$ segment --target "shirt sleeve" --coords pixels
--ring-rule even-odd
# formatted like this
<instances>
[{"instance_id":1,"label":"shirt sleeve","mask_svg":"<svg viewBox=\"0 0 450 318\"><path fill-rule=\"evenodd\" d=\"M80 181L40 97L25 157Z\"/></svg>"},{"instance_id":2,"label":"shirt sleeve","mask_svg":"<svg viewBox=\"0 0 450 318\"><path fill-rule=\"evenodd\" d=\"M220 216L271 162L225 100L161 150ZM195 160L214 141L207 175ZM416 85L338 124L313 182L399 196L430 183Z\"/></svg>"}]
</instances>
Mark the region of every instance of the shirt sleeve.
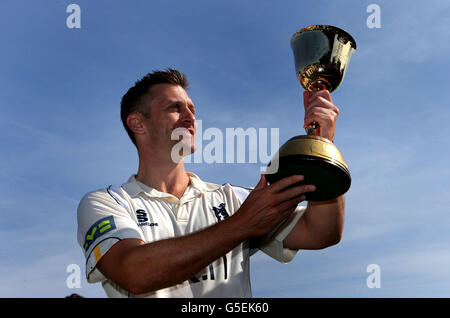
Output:
<instances>
[{"instance_id":1,"label":"shirt sleeve","mask_svg":"<svg viewBox=\"0 0 450 318\"><path fill-rule=\"evenodd\" d=\"M260 249L265 253L278 261L283 263L287 263L291 261L296 255L298 250L295 250L283 247L283 240L287 237L299 220L306 210L306 207L302 206L298 206L288 219L281 223L273 230L269 233L262 237L261 242Z\"/></svg>"},{"instance_id":2,"label":"shirt sleeve","mask_svg":"<svg viewBox=\"0 0 450 318\"><path fill-rule=\"evenodd\" d=\"M93 283L105 280L106 278L96 267L97 263L100 259L114 244L123 239L128 238L132 238L143 239L139 228L125 207L106 189L87 193L81 200L78 206L77 212L78 228L78 242L84 252L86 260L86 275L88 282Z\"/></svg>"},{"instance_id":3,"label":"shirt sleeve","mask_svg":"<svg viewBox=\"0 0 450 318\"><path fill-rule=\"evenodd\" d=\"M280 262L287 263L293 259L297 253L297 250L293 250L288 248L284 248L283 241L289 234L297 223L307 208L299 205L291 216L283 222L279 224L276 228L269 233L261 237L260 243L258 249ZM234 192L242 204L244 202L252 190L251 188L246 188L235 186L231 186ZM251 249L250 256L258 250L256 249Z\"/></svg>"}]
</instances>

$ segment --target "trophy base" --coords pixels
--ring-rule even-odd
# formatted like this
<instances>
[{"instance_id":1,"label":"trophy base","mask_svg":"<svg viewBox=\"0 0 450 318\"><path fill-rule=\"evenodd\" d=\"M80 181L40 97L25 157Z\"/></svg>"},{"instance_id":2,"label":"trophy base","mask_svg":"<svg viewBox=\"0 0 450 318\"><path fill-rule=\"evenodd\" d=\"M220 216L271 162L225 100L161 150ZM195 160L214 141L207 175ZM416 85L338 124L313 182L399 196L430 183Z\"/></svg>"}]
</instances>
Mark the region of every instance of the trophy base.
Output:
<instances>
[{"instance_id":1,"label":"trophy base","mask_svg":"<svg viewBox=\"0 0 450 318\"><path fill-rule=\"evenodd\" d=\"M293 175L303 175L305 179L299 184L312 184L317 187L316 191L309 193L305 193L306 201L325 201L334 199L347 192L351 184L351 177L346 164L342 156L332 142L320 137L306 135L308 136L299 136L292 138L281 147L279 152L278 163L279 164L277 172L265 174L269 183L273 183L285 177Z\"/></svg>"}]
</instances>

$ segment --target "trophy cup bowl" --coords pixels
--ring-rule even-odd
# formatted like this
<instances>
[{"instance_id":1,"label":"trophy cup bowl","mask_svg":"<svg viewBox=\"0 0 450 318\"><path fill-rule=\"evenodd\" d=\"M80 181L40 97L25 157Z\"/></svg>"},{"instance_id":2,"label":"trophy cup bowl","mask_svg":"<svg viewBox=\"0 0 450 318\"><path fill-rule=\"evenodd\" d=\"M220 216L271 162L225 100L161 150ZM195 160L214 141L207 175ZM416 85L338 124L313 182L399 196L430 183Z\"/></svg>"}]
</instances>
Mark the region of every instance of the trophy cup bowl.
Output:
<instances>
[{"instance_id":1,"label":"trophy cup bowl","mask_svg":"<svg viewBox=\"0 0 450 318\"><path fill-rule=\"evenodd\" d=\"M320 128L317 123L312 123L307 128L307 135L295 136L282 145L268 166L266 173L267 180L272 183L285 177L296 174L305 176L303 184L312 184L317 187L316 191L306 194L306 201L324 201L333 199L347 192L351 184L351 176L347 165L342 155L334 143L325 138L315 135ZM350 59L356 49L356 42L347 32L334 26L322 25L312 25L298 31L291 37L291 46L294 56L296 72L299 82L304 89L311 92L327 89L330 93L339 87L345 75ZM268 173L275 160L277 160L277 166Z\"/></svg>"}]
</instances>

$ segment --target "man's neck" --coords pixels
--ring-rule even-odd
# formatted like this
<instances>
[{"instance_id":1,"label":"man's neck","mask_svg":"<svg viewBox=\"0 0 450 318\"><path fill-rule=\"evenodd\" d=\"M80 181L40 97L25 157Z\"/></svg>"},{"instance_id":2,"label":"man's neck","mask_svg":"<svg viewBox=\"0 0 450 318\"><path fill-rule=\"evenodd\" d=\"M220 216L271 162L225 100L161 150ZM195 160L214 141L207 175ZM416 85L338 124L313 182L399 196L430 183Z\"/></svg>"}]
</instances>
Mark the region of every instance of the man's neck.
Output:
<instances>
[{"instance_id":1,"label":"man's neck","mask_svg":"<svg viewBox=\"0 0 450 318\"><path fill-rule=\"evenodd\" d=\"M189 177L185 169L183 160L178 163L171 162L173 161L161 160L152 156L140 156L138 172L136 176L136 180L144 184L161 192L172 194L178 198L181 198L188 186L190 181Z\"/></svg>"}]
</instances>

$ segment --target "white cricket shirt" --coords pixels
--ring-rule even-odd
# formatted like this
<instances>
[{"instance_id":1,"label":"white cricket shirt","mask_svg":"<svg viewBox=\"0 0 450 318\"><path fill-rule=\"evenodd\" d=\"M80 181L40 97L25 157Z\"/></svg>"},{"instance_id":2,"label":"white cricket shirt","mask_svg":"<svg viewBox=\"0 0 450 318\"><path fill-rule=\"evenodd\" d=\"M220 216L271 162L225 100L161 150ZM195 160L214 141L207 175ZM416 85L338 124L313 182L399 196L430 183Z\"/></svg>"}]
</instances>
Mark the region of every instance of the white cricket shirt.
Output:
<instances>
[{"instance_id":1,"label":"white cricket shirt","mask_svg":"<svg viewBox=\"0 0 450 318\"><path fill-rule=\"evenodd\" d=\"M96 268L96 264L109 248L122 239L136 238L148 243L189 234L213 225L234 214L248 195L252 189L236 187L229 184L219 185L201 181L195 174L189 173L190 184L180 199L172 195L158 191L139 182L132 176L120 187L112 186L86 194L80 202L77 213L78 221L78 241L86 257L86 273L88 282L92 283L101 282L106 294L111 297L251 297L249 267L250 256L257 250L250 248L248 241L244 241L222 257L215 261L193 277L177 285L150 293L137 295L129 293L107 278ZM305 207L299 206L289 219L268 234L259 249L281 262L289 262L295 255L297 251L284 248L282 242L305 211Z\"/></svg>"}]
</instances>

